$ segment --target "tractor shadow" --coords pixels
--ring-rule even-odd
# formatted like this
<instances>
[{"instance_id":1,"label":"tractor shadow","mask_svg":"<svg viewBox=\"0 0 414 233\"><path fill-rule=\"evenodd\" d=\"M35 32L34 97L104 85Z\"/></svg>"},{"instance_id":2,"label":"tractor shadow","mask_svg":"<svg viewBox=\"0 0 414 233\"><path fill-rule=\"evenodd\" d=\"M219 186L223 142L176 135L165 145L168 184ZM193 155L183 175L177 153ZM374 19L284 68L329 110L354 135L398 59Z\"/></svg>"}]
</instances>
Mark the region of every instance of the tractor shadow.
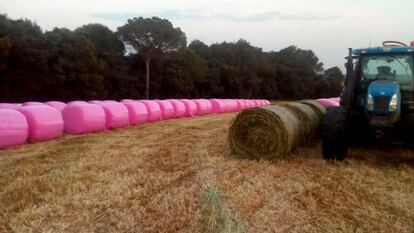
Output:
<instances>
[{"instance_id":1,"label":"tractor shadow","mask_svg":"<svg viewBox=\"0 0 414 233\"><path fill-rule=\"evenodd\" d=\"M414 167L414 150L406 147L402 145L395 144L387 145L385 144L381 145L377 145L361 146L357 146L350 148L347 159L359 160L372 163L379 166L388 166L397 167L405 165L406 166Z\"/></svg>"}]
</instances>

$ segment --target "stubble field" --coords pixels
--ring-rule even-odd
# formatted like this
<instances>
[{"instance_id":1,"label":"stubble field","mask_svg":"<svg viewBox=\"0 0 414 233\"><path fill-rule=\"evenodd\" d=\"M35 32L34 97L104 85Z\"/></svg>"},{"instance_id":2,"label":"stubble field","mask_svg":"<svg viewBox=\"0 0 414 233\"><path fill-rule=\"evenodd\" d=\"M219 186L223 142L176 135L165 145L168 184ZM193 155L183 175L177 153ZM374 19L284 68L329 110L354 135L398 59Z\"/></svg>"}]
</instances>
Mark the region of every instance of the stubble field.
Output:
<instances>
[{"instance_id":1,"label":"stubble field","mask_svg":"<svg viewBox=\"0 0 414 233\"><path fill-rule=\"evenodd\" d=\"M178 119L130 127L102 133L79 136L66 136L54 141L24 145L16 148L0 151L0 232L414 232L414 153L403 148L353 149L345 162L329 162L322 160L319 141L310 147L298 149L285 160L276 162L240 160L232 156L227 141L227 134L230 123L236 114L231 113L186 119Z\"/></svg>"}]
</instances>

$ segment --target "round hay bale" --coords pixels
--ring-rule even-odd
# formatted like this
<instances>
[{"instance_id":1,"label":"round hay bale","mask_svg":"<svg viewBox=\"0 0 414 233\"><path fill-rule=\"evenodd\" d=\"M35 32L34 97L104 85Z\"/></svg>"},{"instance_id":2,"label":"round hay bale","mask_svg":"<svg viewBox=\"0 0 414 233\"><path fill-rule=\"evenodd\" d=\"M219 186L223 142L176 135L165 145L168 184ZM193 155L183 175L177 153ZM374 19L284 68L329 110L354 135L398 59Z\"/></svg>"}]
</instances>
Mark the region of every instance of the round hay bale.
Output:
<instances>
[{"instance_id":1,"label":"round hay bale","mask_svg":"<svg viewBox=\"0 0 414 233\"><path fill-rule=\"evenodd\" d=\"M212 108L212 113L221 113L225 112L226 108L226 104L220 99L211 99L208 101L210 101Z\"/></svg>"},{"instance_id":2,"label":"round hay bale","mask_svg":"<svg viewBox=\"0 0 414 233\"><path fill-rule=\"evenodd\" d=\"M18 104L4 103L0 103L0 109L6 109L17 110L21 107L17 105Z\"/></svg>"},{"instance_id":3,"label":"round hay bale","mask_svg":"<svg viewBox=\"0 0 414 233\"><path fill-rule=\"evenodd\" d=\"M147 121L152 122L162 120L162 113L160 105L155 101L151 100L141 100L137 101L140 102L144 104L147 108L148 116Z\"/></svg>"},{"instance_id":4,"label":"round hay bale","mask_svg":"<svg viewBox=\"0 0 414 233\"><path fill-rule=\"evenodd\" d=\"M197 106L195 102L193 100L185 99L182 99L178 100L185 104L186 109L185 114L184 116L188 117L192 117L196 114L197 110Z\"/></svg>"},{"instance_id":5,"label":"round hay bale","mask_svg":"<svg viewBox=\"0 0 414 233\"><path fill-rule=\"evenodd\" d=\"M18 145L25 143L28 138L28 124L26 119L24 115L18 111L11 109L0 109L0 149L6 148Z\"/></svg>"},{"instance_id":6,"label":"round hay bale","mask_svg":"<svg viewBox=\"0 0 414 233\"><path fill-rule=\"evenodd\" d=\"M58 101L49 101L44 104L46 104L57 109L61 112L63 111L63 110L67 105L66 103Z\"/></svg>"},{"instance_id":7,"label":"round hay bale","mask_svg":"<svg viewBox=\"0 0 414 233\"><path fill-rule=\"evenodd\" d=\"M21 105L23 106L27 106L40 105L47 105L45 103L32 101L30 102L25 102Z\"/></svg>"},{"instance_id":8,"label":"round hay bale","mask_svg":"<svg viewBox=\"0 0 414 233\"><path fill-rule=\"evenodd\" d=\"M299 121L293 113L283 106L272 105L263 107L243 110L242 112L237 115L230 128L229 133L229 141L232 152L242 158L253 159L266 159L271 160L280 159L296 147L299 142L300 129L300 125Z\"/></svg>"},{"instance_id":9,"label":"round hay bale","mask_svg":"<svg viewBox=\"0 0 414 233\"><path fill-rule=\"evenodd\" d=\"M155 100L159 105L161 110L162 116L162 120L166 120L169 119L174 118L175 115L174 108L171 102L167 100Z\"/></svg>"},{"instance_id":10,"label":"round hay bale","mask_svg":"<svg viewBox=\"0 0 414 233\"><path fill-rule=\"evenodd\" d=\"M212 105L210 101L206 99L194 99L196 100L192 100L196 103L197 108L196 115L202 116L200 115L206 115L211 114L212 110Z\"/></svg>"},{"instance_id":11,"label":"round hay bale","mask_svg":"<svg viewBox=\"0 0 414 233\"><path fill-rule=\"evenodd\" d=\"M140 102L136 101L126 101L122 100L121 103L127 107L129 114L130 125L135 125L142 124L146 122L148 118L148 111L146 105Z\"/></svg>"},{"instance_id":12,"label":"round hay bale","mask_svg":"<svg viewBox=\"0 0 414 233\"><path fill-rule=\"evenodd\" d=\"M321 119L317 113L310 106L300 103L296 102L292 102L290 103L286 103L282 105L287 108L299 119L301 131L300 129L300 142L306 144L310 142L315 136L318 131L319 127L320 127Z\"/></svg>"},{"instance_id":13,"label":"round hay bale","mask_svg":"<svg viewBox=\"0 0 414 233\"><path fill-rule=\"evenodd\" d=\"M62 116L64 123L64 129L65 133L73 135L96 132L105 131L106 127L106 117L105 112L102 107L96 104L84 103L78 103L74 102L76 103L69 104L64 108L62 112Z\"/></svg>"},{"instance_id":14,"label":"round hay bale","mask_svg":"<svg viewBox=\"0 0 414 233\"><path fill-rule=\"evenodd\" d=\"M307 105L313 109L318 115L320 119L321 123L326 112L326 108L318 102L314 100L302 100L298 102Z\"/></svg>"},{"instance_id":15,"label":"round hay bale","mask_svg":"<svg viewBox=\"0 0 414 233\"><path fill-rule=\"evenodd\" d=\"M185 116L186 108L184 103L176 99L169 99L168 101L172 104L174 111L174 117L176 118L180 118Z\"/></svg>"},{"instance_id":16,"label":"round hay bale","mask_svg":"<svg viewBox=\"0 0 414 233\"><path fill-rule=\"evenodd\" d=\"M27 121L28 125L28 137L30 140L35 142L40 141L46 141L58 138L63 134L64 127L64 123L61 112L55 108L45 104L40 105L27 105L20 108L19 110L25 117Z\"/></svg>"}]
</instances>

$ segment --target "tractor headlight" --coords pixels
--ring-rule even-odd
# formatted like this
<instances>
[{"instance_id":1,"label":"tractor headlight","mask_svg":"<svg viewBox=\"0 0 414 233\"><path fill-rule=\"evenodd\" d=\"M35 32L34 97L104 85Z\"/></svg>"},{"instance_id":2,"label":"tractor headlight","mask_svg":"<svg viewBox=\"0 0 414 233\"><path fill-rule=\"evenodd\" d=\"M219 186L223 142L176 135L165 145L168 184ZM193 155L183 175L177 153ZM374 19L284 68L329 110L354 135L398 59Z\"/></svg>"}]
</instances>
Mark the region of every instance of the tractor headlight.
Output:
<instances>
[{"instance_id":1,"label":"tractor headlight","mask_svg":"<svg viewBox=\"0 0 414 233\"><path fill-rule=\"evenodd\" d=\"M397 111L398 103L398 96L395 94L394 94L391 99L389 106L389 111Z\"/></svg>"},{"instance_id":2,"label":"tractor headlight","mask_svg":"<svg viewBox=\"0 0 414 233\"><path fill-rule=\"evenodd\" d=\"M367 110L372 111L374 110L374 103L373 98L371 94L368 94L367 99Z\"/></svg>"}]
</instances>

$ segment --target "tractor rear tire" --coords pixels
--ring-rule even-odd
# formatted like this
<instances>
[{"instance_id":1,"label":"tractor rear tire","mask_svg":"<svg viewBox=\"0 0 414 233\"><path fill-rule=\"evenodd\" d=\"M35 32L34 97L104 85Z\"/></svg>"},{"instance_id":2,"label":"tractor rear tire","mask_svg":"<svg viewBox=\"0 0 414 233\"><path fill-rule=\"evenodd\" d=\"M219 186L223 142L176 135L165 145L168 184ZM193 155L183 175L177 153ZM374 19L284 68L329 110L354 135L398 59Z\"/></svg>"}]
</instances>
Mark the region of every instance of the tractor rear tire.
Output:
<instances>
[{"instance_id":1,"label":"tractor rear tire","mask_svg":"<svg viewBox=\"0 0 414 233\"><path fill-rule=\"evenodd\" d=\"M323 158L329 160L343 160L347 157L348 148L346 127L347 121L347 117L346 110L341 106L339 107L332 107L328 108L323 121L322 128L322 148Z\"/></svg>"}]
</instances>

